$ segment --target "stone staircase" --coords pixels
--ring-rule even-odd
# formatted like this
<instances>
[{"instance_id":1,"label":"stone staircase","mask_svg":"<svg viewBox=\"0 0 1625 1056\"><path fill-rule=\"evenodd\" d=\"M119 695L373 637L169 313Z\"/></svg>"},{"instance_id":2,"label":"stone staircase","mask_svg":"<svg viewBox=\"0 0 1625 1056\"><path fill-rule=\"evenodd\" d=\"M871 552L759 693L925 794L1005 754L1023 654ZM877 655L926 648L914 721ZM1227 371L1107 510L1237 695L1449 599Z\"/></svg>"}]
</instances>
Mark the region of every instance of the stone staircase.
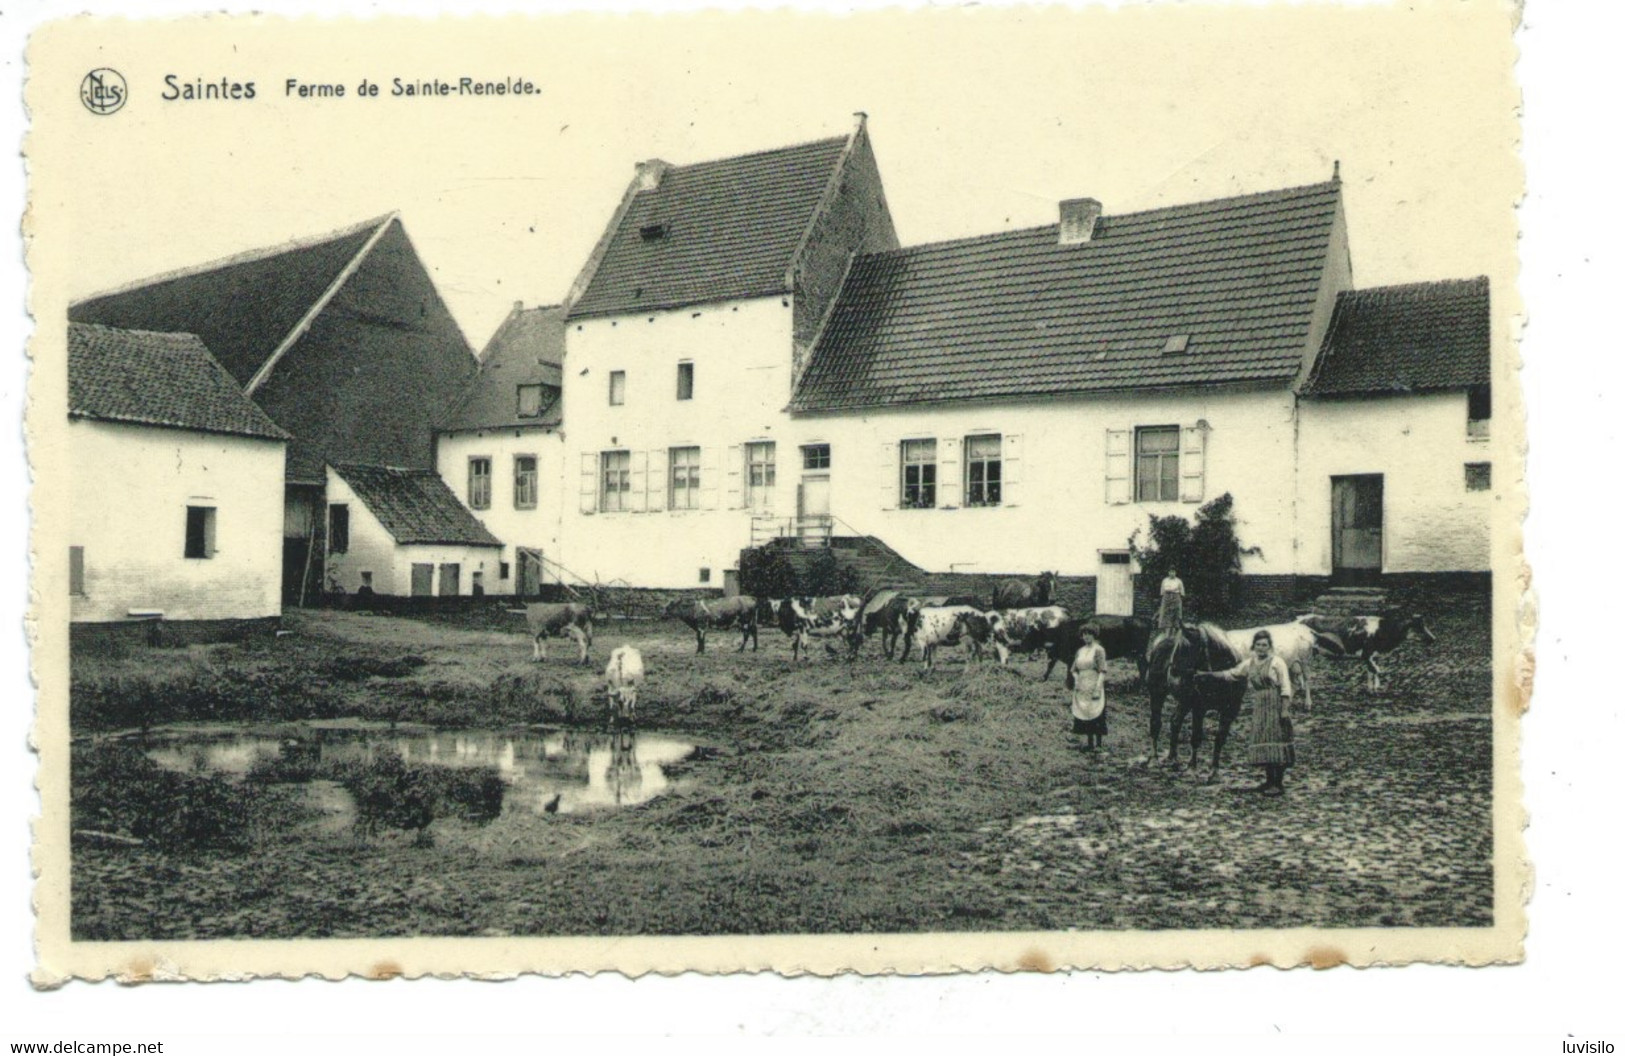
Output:
<instances>
[{"instance_id":1,"label":"stone staircase","mask_svg":"<svg viewBox=\"0 0 1625 1056\"><path fill-rule=\"evenodd\" d=\"M1332 587L1315 599L1313 610L1317 614L1335 616L1363 616L1380 614L1388 606L1388 590L1377 587Z\"/></svg>"},{"instance_id":2,"label":"stone staircase","mask_svg":"<svg viewBox=\"0 0 1625 1056\"><path fill-rule=\"evenodd\" d=\"M793 538L781 538L761 548L782 554L803 584L809 579L813 565L827 554L841 567L855 574L859 593L886 586L921 587L926 581L928 575L878 538L866 536L831 536L826 546L807 546Z\"/></svg>"}]
</instances>

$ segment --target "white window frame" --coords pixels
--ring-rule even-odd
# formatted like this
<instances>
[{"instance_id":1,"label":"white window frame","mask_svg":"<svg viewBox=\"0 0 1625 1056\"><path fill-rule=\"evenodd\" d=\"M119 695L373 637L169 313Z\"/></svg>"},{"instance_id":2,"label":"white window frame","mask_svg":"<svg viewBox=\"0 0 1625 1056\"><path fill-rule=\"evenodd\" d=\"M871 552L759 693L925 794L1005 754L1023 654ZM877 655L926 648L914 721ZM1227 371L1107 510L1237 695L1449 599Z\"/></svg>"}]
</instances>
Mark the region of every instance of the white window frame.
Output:
<instances>
[{"instance_id":1,"label":"white window frame","mask_svg":"<svg viewBox=\"0 0 1625 1056\"><path fill-rule=\"evenodd\" d=\"M776 489L776 443L772 441L759 441L745 444L745 472L746 506L755 510L767 510L773 508Z\"/></svg>"},{"instance_id":2,"label":"white window frame","mask_svg":"<svg viewBox=\"0 0 1625 1056\"><path fill-rule=\"evenodd\" d=\"M1002 434L982 433L965 436L963 443L964 476L963 487L964 505L968 507L994 507L1002 504L1004 493L1004 446ZM992 455L976 453L977 444L990 441L994 446Z\"/></svg>"},{"instance_id":3,"label":"white window frame","mask_svg":"<svg viewBox=\"0 0 1625 1056\"><path fill-rule=\"evenodd\" d=\"M597 505L599 512L624 512L629 509L629 499L631 488L631 451L622 449L601 451L599 457L599 493Z\"/></svg>"},{"instance_id":4,"label":"white window frame","mask_svg":"<svg viewBox=\"0 0 1625 1056\"><path fill-rule=\"evenodd\" d=\"M1176 425L1136 426L1133 441L1133 493L1137 503L1177 502L1181 500L1180 456L1183 433L1181 427ZM1148 459L1155 460L1157 471L1154 479L1156 484L1155 494L1148 495L1142 485L1146 481L1141 465ZM1146 452L1143 448L1144 439L1150 436L1169 437L1173 443L1171 449ZM1171 459L1172 473L1167 471Z\"/></svg>"},{"instance_id":5,"label":"white window frame","mask_svg":"<svg viewBox=\"0 0 1625 1056\"><path fill-rule=\"evenodd\" d=\"M901 441L899 445L900 478L899 505L905 509L932 509L936 507L938 484L937 477L938 455L936 438L915 438Z\"/></svg>"},{"instance_id":6,"label":"white window frame","mask_svg":"<svg viewBox=\"0 0 1625 1056\"><path fill-rule=\"evenodd\" d=\"M667 495L667 508L671 510L691 510L703 508L700 493L701 480L702 450L699 446L675 446L668 449Z\"/></svg>"},{"instance_id":7,"label":"white window frame","mask_svg":"<svg viewBox=\"0 0 1625 1056\"><path fill-rule=\"evenodd\" d=\"M513 496L514 508L520 510L537 509L539 497L539 460L535 454L521 453L513 456L513 479L514 485ZM530 465L528 475L522 468L522 463L528 459Z\"/></svg>"}]
</instances>

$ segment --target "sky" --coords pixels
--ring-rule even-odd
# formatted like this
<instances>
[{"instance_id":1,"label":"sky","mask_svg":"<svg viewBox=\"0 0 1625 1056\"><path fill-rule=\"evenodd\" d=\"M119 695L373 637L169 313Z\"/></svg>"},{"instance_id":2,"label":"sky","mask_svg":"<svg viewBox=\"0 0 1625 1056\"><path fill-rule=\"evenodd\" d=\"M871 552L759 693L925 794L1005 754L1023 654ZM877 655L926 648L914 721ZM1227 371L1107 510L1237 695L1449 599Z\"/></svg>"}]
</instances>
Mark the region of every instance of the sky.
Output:
<instances>
[{"instance_id":1,"label":"sky","mask_svg":"<svg viewBox=\"0 0 1625 1056\"><path fill-rule=\"evenodd\" d=\"M109 119L76 114L61 162L75 171L70 193L96 207L76 210L71 298L262 246L314 236L397 210L465 334L478 349L516 301L556 304L568 291L642 158L684 164L847 133L864 110L899 235L905 245L1054 222L1059 199L1094 196L1112 213L1322 181L1341 163L1357 284L1362 286L1483 274L1509 284L1520 178L1509 9L1459 4L1408 10L1310 5L1292 10L1194 7L1068 12L1004 8L848 15L592 17L529 21L468 20L433 28L386 21L343 35L316 23L200 23L183 49L148 24L113 25L63 47L120 69L132 85L127 111ZM530 78L540 92L498 100L390 99L391 82L463 75ZM246 103L161 101L165 78L255 81L256 100ZM346 85L346 99L302 100L286 95L286 79ZM353 89L364 76L384 88L380 100L357 100Z\"/></svg>"}]
</instances>

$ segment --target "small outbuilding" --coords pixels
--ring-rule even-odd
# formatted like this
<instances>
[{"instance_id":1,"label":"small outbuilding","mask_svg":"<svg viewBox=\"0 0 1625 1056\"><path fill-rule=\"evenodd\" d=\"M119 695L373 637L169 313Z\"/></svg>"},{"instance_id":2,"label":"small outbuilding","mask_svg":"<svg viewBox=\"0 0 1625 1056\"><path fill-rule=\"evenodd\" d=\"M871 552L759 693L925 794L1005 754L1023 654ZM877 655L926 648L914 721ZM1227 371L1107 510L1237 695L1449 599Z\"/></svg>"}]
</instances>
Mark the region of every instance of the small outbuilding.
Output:
<instances>
[{"instance_id":1,"label":"small outbuilding","mask_svg":"<svg viewBox=\"0 0 1625 1056\"><path fill-rule=\"evenodd\" d=\"M496 578L503 544L481 524L433 470L351 464L329 465L326 482L327 505L325 586L330 593L423 597L485 594Z\"/></svg>"},{"instance_id":2,"label":"small outbuilding","mask_svg":"<svg viewBox=\"0 0 1625 1056\"><path fill-rule=\"evenodd\" d=\"M197 336L75 323L68 327L68 438L71 471L70 610L74 623L107 623L131 620L202 621L275 619L281 615L280 586L285 458L288 436L245 393Z\"/></svg>"}]
</instances>

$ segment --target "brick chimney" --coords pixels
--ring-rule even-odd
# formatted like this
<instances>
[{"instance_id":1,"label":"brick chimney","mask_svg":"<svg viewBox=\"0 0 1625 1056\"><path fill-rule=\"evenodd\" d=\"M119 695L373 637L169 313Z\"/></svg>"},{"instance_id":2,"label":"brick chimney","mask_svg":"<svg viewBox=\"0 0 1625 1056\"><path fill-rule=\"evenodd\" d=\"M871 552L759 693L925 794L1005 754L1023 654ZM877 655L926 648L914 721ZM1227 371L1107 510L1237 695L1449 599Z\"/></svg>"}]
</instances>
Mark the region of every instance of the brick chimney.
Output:
<instances>
[{"instance_id":1,"label":"brick chimney","mask_svg":"<svg viewBox=\"0 0 1625 1056\"><path fill-rule=\"evenodd\" d=\"M1060 220L1059 245L1076 245L1091 241L1103 208L1101 202L1092 198L1081 198L1060 201L1059 206Z\"/></svg>"},{"instance_id":2,"label":"brick chimney","mask_svg":"<svg viewBox=\"0 0 1625 1056\"><path fill-rule=\"evenodd\" d=\"M672 166L659 158L637 163L636 168L636 182L638 191L650 191L658 188L663 177Z\"/></svg>"}]
</instances>

